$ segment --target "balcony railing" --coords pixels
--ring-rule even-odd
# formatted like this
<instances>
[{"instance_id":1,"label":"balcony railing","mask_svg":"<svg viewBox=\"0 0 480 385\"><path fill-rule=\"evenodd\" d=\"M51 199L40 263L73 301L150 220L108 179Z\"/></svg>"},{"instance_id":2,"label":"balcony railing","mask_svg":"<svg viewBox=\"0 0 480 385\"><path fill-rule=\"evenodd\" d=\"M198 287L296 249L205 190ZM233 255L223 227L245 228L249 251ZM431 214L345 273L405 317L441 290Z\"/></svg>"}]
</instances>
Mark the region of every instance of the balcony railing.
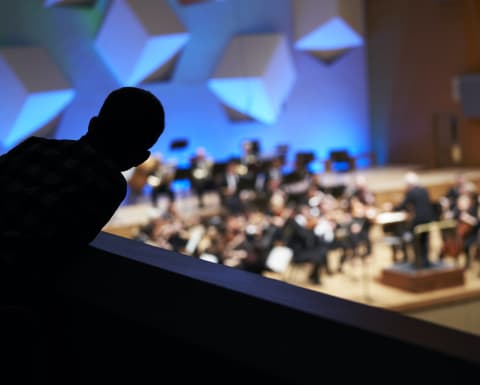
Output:
<instances>
[{"instance_id":1,"label":"balcony railing","mask_svg":"<svg viewBox=\"0 0 480 385\"><path fill-rule=\"evenodd\" d=\"M427 377L432 380L443 379L445 375L466 376L477 374L480 367L480 337L385 310L330 296L236 269L200 260L102 232L87 251L74 255L58 286L73 309L74 321L73 333L74 358L85 373L101 371L108 378L130 376L157 376L158 382L170 374L180 380L187 375L194 375L197 382L228 383L259 380L275 383L319 383L326 374L347 378L369 379L373 376L391 379Z\"/></svg>"}]
</instances>

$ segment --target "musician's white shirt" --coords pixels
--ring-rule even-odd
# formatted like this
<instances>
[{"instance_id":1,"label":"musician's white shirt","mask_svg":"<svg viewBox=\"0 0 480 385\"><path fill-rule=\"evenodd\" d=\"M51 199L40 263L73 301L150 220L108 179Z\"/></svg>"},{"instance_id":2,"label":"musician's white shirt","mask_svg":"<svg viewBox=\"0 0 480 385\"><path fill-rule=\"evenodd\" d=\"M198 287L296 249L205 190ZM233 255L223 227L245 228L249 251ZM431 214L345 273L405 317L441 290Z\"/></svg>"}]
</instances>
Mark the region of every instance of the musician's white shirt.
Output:
<instances>
[{"instance_id":1,"label":"musician's white shirt","mask_svg":"<svg viewBox=\"0 0 480 385\"><path fill-rule=\"evenodd\" d=\"M332 242L333 241L335 237L334 226L331 221L322 217L320 217L317 222L314 228L314 232L316 236L321 237L326 241L328 242Z\"/></svg>"}]
</instances>

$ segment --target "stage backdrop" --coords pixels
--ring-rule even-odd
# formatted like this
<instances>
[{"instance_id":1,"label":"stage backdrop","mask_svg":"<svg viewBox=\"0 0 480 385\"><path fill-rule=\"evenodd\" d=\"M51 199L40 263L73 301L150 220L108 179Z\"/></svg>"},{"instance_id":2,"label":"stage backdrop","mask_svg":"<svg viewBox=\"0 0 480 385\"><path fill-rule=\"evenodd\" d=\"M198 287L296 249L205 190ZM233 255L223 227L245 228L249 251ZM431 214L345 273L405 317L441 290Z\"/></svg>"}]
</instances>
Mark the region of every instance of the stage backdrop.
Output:
<instances>
[{"instance_id":1,"label":"stage backdrop","mask_svg":"<svg viewBox=\"0 0 480 385\"><path fill-rule=\"evenodd\" d=\"M240 155L243 140L258 140L263 155L273 154L279 145L287 145L289 162L299 152L314 152L319 161L324 160L332 150L345 149L354 155L370 151L366 57L363 27L363 3L359 0L234 0L213 1L141 0L80 1L23 0L0 2L0 153L4 152L28 135L37 134L59 138L78 138L85 132L90 118L96 114L107 93L122 85L135 85L148 89L160 98L166 109L166 131L153 150L184 166L197 147L204 147L218 162ZM170 146L174 140L188 138L187 148L171 150Z\"/></svg>"}]
</instances>

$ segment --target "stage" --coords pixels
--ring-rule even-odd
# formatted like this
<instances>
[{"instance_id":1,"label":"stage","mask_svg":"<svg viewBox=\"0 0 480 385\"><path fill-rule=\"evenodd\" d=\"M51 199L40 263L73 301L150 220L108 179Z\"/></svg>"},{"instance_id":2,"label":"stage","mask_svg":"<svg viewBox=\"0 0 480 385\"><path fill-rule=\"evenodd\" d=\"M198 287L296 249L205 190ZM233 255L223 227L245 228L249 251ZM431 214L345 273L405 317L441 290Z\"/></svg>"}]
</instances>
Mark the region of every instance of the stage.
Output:
<instances>
[{"instance_id":1,"label":"stage","mask_svg":"<svg viewBox=\"0 0 480 385\"><path fill-rule=\"evenodd\" d=\"M350 300L402 312L408 312L433 306L463 300L480 297L480 267L478 262L473 262L469 270L464 272L464 284L452 287L417 293L387 285L382 282L383 269L390 269L393 265L390 247L381 241L382 234L377 227L373 231L373 249L372 256L363 263L359 259L346 262L343 268L343 272L330 275L322 274L322 285L313 285L308 282L308 274L311 267L307 265L295 267L295 271L287 271L283 274L269 272L264 275L269 278L284 280L291 284ZM440 244L438 234L432 233L431 252L431 260L436 261ZM340 255L336 251L329 254L329 262L331 270L336 271ZM454 261L447 259L445 263L455 268ZM463 265L463 256L458 262Z\"/></svg>"},{"instance_id":2,"label":"stage","mask_svg":"<svg viewBox=\"0 0 480 385\"><path fill-rule=\"evenodd\" d=\"M311 267L307 265L296 267L294 271L287 271L283 274L270 272L264 274L266 278L283 280L301 287L358 302L402 312L407 312L442 304L474 298L480 298L480 267L478 261L473 261L469 269L463 273L463 284L445 288L414 293L384 284L381 279L383 271L393 266L391 247L384 241L382 229L379 225L374 225L371 234L373 248L371 256L363 263L359 260L346 261L342 272L331 275L322 274L322 285L310 285L307 278ZM432 199L437 200L453 183L456 175L461 172L480 189L480 169L467 168L443 169L423 169L412 165L368 168L346 173L326 173L319 175L325 186L348 184L354 173L362 173L366 178L369 186L376 196L378 206L386 202L398 203L403 197L405 185L403 179L406 172L410 170L417 172L420 181L430 192ZM146 198L145 203L132 206L121 206L103 230L130 238L137 228L163 208L153 209ZM200 214L207 215L215 213L220 201L214 192L207 197L205 206L200 210L196 198L187 191L178 192L176 208L179 214L186 218ZM430 232L430 260L436 263L442 242L439 229ZM329 254L329 264L332 271L336 271L340 255L336 250ZM447 258L444 263L455 268L455 261ZM462 255L457 262L462 267L464 262Z\"/></svg>"}]
</instances>

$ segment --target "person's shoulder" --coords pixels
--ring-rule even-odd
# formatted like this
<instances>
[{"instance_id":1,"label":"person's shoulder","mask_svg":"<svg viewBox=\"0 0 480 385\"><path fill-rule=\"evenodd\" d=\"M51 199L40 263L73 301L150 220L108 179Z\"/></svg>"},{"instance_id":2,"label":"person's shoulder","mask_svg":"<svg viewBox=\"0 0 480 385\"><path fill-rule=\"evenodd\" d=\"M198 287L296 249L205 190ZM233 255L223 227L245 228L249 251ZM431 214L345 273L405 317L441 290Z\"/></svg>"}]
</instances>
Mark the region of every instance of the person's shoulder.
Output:
<instances>
[{"instance_id":1,"label":"person's shoulder","mask_svg":"<svg viewBox=\"0 0 480 385\"><path fill-rule=\"evenodd\" d=\"M41 152L46 151L50 151L54 149L58 149L65 148L71 146L77 142L76 140L60 139L47 138L43 137L33 136L26 139L21 143L16 148L34 152L35 151Z\"/></svg>"}]
</instances>

